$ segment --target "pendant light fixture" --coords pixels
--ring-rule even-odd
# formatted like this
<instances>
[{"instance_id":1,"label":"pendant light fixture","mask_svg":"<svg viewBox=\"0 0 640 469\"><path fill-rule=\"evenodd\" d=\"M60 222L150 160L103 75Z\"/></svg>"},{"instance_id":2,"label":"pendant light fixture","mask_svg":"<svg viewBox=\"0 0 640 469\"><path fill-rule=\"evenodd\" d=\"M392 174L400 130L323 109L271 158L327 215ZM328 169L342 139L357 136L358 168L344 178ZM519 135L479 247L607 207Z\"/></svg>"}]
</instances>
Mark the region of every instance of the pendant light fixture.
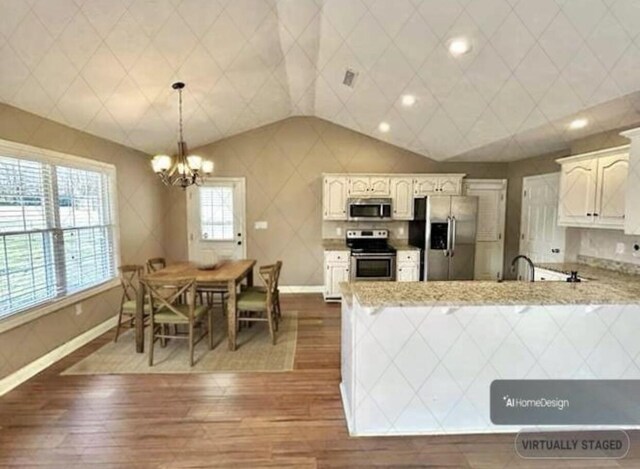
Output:
<instances>
[{"instance_id":1,"label":"pendant light fixture","mask_svg":"<svg viewBox=\"0 0 640 469\"><path fill-rule=\"evenodd\" d=\"M179 133L178 152L174 159L167 155L158 155L154 156L151 162L153 170L161 179L164 184L168 186L178 185L184 189L192 185L198 185L202 182L204 175L208 175L212 173L215 165L212 161L204 160L199 156L195 155L189 155L187 145L183 137L182 91L185 87L185 83L177 82L172 85L173 89L178 91L179 97Z\"/></svg>"}]
</instances>

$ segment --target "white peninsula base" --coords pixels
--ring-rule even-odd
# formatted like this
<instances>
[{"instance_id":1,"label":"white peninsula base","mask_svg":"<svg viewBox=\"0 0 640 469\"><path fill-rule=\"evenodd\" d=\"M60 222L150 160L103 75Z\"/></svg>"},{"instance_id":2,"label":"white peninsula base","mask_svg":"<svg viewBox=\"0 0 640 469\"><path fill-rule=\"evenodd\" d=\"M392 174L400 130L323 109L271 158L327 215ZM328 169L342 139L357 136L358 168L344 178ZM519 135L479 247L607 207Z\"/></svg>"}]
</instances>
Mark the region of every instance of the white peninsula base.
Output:
<instances>
[{"instance_id":1,"label":"white peninsula base","mask_svg":"<svg viewBox=\"0 0 640 469\"><path fill-rule=\"evenodd\" d=\"M520 427L495 426L490 422L489 391L491 382L496 379L640 379L640 305L463 306L459 307L429 306L384 307L373 309L362 308L355 296L342 304L342 398L350 434L356 436L442 434L519 431Z\"/></svg>"}]
</instances>

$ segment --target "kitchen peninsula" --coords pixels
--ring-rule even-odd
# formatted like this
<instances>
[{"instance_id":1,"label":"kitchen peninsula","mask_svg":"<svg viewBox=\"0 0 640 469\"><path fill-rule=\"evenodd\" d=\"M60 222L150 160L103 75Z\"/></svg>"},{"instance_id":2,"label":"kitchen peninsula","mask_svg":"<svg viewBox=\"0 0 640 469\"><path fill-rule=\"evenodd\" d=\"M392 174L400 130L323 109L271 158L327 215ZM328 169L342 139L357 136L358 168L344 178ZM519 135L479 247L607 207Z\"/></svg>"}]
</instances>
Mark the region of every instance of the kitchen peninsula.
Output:
<instances>
[{"instance_id":1,"label":"kitchen peninsula","mask_svg":"<svg viewBox=\"0 0 640 469\"><path fill-rule=\"evenodd\" d=\"M490 422L489 391L491 382L496 379L640 379L640 344L637 339L640 322L640 277L615 273L601 276L596 280L574 284L563 282L490 282L486 281L412 282L361 282L343 284L342 321L342 397L350 434L358 436L498 432L517 431L519 427L496 426Z\"/></svg>"}]
</instances>

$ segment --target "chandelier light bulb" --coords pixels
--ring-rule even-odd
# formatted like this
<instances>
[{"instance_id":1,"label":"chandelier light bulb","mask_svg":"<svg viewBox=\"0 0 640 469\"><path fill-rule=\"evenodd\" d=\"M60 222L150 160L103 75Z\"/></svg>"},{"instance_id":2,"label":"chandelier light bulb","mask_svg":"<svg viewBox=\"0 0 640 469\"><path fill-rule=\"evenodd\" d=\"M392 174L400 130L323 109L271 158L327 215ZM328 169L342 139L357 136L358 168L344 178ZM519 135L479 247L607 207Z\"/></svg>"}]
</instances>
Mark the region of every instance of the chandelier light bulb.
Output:
<instances>
[{"instance_id":1,"label":"chandelier light bulb","mask_svg":"<svg viewBox=\"0 0 640 469\"><path fill-rule=\"evenodd\" d=\"M201 169L202 165L202 159L200 156L192 155L191 155L187 157L187 159L189 168L193 171L198 171Z\"/></svg>"},{"instance_id":2,"label":"chandelier light bulb","mask_svg":"<svg viewBox=\"0 0 640 469\"><path fill-rule=\"evenodd\" d=\"M212 161L206 160L202 162L202 170L205 174L209 174L213 173L214 169L214 164Z\"/></svg>"}]
</instances>

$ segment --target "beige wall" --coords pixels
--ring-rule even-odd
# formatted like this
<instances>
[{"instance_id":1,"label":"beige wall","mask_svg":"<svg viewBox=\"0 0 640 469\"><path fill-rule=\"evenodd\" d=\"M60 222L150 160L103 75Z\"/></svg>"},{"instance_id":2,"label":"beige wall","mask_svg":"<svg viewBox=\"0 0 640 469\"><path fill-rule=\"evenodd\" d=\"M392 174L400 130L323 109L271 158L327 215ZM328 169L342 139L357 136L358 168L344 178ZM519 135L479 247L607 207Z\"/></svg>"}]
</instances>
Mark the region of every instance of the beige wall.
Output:
<instances>
[{"instance_id":1,"label":"beige wall","mask_svg":"<svg viewBox=\"0 0 640 469\"><path fill-rule=\"evenodd\" d=\"M0 139L4 139L63 152L114 164L117 170L121 260L127 263L142 263L149 257L163 255L164 189L150 170L147 155L120 145L87 134L0 103ZM120 298L120 289L116 288L82 302L82 313L77 316L75 306L64 308L33 321L0 334L0 379L116 314Z\"/></svg>"},{"instance_id":2,"label":"beige wall","mask_svg":"<svg viewBox=\"0 0 640 469\"><path fill-rule=\"evenodd\" d=\"M309 117L294 117L205 146L193 151L215 161L217 176L244 176L247 184L247 222L248 256L257 259L260 264L283 260L282 284L287 285L319 285L323 284L322 215L322 172L422 173L453 172L467 173L472 178L506 178L507 164L440 163L317 118ZM174 188L167 196L167 206L171 208L171 224L167 226L165 241L168 257L175 259L187 258L186 203L183 191ZM269 229L257 231L253 229L254 221L267 220Z\"/></svg>"}]
</instances>

